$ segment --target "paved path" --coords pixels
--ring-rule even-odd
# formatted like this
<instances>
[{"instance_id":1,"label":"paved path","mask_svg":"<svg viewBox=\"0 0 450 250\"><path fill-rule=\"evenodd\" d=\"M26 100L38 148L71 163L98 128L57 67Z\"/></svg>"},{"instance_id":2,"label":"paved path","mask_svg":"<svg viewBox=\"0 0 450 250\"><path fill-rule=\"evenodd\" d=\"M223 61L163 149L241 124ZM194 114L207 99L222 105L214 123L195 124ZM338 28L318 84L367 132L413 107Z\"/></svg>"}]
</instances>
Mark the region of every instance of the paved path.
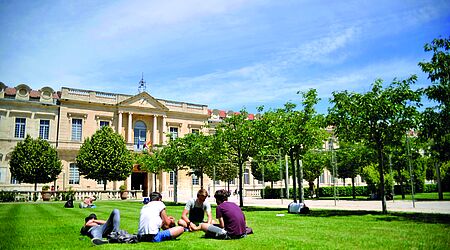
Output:
<instances>
[{"instance_id":1,"label":"paved path","mask_svg":"<svg viewBox=\"0 0 450 250\"><path fill-rule=\"evenodd\" d=\"M415 212L424 213L431 213L450 214L450 201L416 201L414 208L411 200L403 201L405 200L398 200L392 201L387 201L387 210L390 211ZM380 211L382 210L381 201L375 201L369 200L365 201L337 200L335 205L335 200L306 200L305 204L312 210L316 208L319 209L353 210ZM282 199L284 200L276 199L262 199L258 198L244 197L244 206L253 206L272 207L287 208L288 204L293 200ZM239 200L237 196L232 196L228 200L239 204ZM211 203L215 203L214 197L207 198ZM179 202L186 202L187 199L180 198Z\"/></svg>"}]
</instances>

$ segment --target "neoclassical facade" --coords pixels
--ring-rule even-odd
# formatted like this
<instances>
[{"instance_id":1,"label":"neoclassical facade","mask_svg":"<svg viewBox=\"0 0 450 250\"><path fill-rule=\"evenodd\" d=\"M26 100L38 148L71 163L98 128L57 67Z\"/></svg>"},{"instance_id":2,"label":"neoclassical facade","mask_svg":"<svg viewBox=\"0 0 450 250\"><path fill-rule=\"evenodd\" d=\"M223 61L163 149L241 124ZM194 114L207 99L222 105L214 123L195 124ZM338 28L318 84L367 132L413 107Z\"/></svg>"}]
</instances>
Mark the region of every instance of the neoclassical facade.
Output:
<instances>
[{"instance_id":1,"label":"neoclassical facade","mask_svg":"<svg viewBox=\"0 0 450 250\"><path fill-rule=\"evenodd\" d=\"M33 190L33 184L20 183L11 176L9 169L9 163L10 155L15 145L29 134L34 138L39 137L46 139L56 148L63 165L63 169L56 182L47 184L58 190L66 190L70 187L76 190L103 190L103 183L84 178L79 174L75 159L85 138L90 137L102 126L110 126L125 139L129 151L138 151L143 150L144 146L165 145L169 135L176 137L196 132L210 133L209 129L219 123L226 117L235 114L231 111L211 110L205 105L158 99L143 91L135 95L129 95L63 87L60 91L55 91L47 86L37 90L33 90L25 84L20 84L15 87L9 87L0 82L0 190L13 190L26 191ZM131 174L125 181L107 182L107 190L118 190L119 186L123 184L130 190L142 190L144 196L153 191L159 191L166 197L173 197L174 172L161 172L156 175L142 171L136 165ZM189 175L188 170L179 172L178 189L178 197L192 197L200 187L198 177L194 175ZM249 166L244 169L244 195L257 196L264 186L262 182L254 179ZM215 189L229 187L226 183L212 180L204 175L204 187L212 193ZM319 180L323 186L331 184L330 173L326 170ZM237 180L230 183L230 189L234 191L237 187ZM274 183L274 187L283 187L284 183L281 181ZM255 119L251 113L247 119ZM357 184L361 182L359 177Z\"/></svg>"}]
</instances>

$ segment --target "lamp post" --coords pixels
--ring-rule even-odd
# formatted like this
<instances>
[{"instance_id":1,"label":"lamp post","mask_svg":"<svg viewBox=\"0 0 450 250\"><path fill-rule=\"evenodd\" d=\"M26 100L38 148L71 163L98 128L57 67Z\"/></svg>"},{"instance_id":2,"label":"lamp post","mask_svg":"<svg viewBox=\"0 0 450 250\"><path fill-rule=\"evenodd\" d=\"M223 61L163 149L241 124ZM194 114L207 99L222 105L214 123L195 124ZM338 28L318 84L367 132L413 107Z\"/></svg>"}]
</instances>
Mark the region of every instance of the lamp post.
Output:
<instances>
[{"instance_id":1,"label":"lamp post","mask_svg":"<svg viewBox=\"0 0 450 250\"><path fill-rule=\"evenodd\" d=\"M334 195L334 202L335 206L337 206L336 201L336 179L335 181L336 172L335 165L336 165L334 152L333 141L333 137L330 137L329 142L329 149L331 153L331 163L330 161L332 168L332 176Z\"/></svg>"},{"instance_id":2,"label":"lamp post","mask_svg":"<svg viewBox=\"0 0 450 250\"><path fill-rule=\"evenodd\" d=\"M408 162L410 175L411 183L411 188L412 198L413 208L415 208L414 190L414 178L412 170L411 161L410 143L409 135L407 132L406 139L407 148Z\"/></svg>"}]
</instances>

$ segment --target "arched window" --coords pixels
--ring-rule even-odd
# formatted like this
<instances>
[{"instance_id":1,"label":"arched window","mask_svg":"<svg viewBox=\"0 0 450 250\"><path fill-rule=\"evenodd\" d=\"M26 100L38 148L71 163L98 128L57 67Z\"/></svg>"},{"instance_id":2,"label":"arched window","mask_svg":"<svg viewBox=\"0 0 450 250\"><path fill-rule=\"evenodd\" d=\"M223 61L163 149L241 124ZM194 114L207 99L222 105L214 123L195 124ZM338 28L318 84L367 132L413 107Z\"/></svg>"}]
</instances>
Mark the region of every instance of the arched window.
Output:
<instances>
[{"instance_id":1,"label":"arched window","mask_svg":"<svg viewBox=\"0 0 450 250\"><path fill-rule=\"evenodd\" d=\"M134 129L134 146L135 150L142 150L146 142L146 138L147 130L145 123L141 121L137 121L135 124Z\"/></svg>"}]
</instances>

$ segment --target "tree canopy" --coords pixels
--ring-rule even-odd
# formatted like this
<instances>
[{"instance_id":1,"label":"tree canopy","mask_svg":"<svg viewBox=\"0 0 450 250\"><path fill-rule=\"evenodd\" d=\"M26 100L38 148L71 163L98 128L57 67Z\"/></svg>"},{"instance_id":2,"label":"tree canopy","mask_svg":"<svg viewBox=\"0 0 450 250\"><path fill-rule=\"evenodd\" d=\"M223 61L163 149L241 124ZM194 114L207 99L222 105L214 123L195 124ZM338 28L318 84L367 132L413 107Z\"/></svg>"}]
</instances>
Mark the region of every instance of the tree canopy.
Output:
<instances>
[{"instance_id":1,"label":"tree canopy","mask_svg":"<svg viewBox=\"0 0 450 250\"><path fill-rule=\"evenodd\" d=\"M377 152L378 166L378 170L380 178L380 191L382 203L382 211L386 214L385 182L384 177L385 149L387 146L400 145L402 141L409 131L417 126L418 113L417 109L420 105L420 100L421 94L419 90L412 90L411 85L415 83L417 77L412 75L409 79L399 81L395 79L389 86L383 88L382 80L378 79L372 85L372 89L364 94L350 92L346 91L338 92L333 92L333 96L331 100L332 106L329 110L329 120L331 125L335 125L335 133L340 139L348 141L362 141Z\"/></svg>"},{"instance_id":2,"label":"tree canopy","mask_svg":"<svg viewBox=\"0 0 450 250\"><path fill-rule=\"evenodd\" d=\"M238 169L239 184L238 185L240 201L240 206L243 207L243 197L242 193L243 189L243 167L244 162L248 161L251 156L255 155L256 151L255 142L255 133L253 121L247 119L248 115L246 111L242 110L240 113L232 115L231 117L227 117L221 124L219 124L216 131L216 135L220 141L224 143L227 150L227 157L231 163L234 159Z\"/></svg>"},{"instance_id":3,"label":"tree canopy","mask_svg":"<svg viewBox=\"0 0 450 250\"><path fill-rule=\"evenodd\" d=\"M34 139L28 134L24 140L17 143L12 152L10 162L9 161L11 175L17 180L26 183L31 183L35 184L35 191L37 191L37 183L47 183L56 180L62 169L62 165L55 148L51 146L49 142L40 138Z\"/></svg>"},{"instance_id":4,"label":"tree canopy","mask_svg":"<svg viewBox=\"0 0 450 250\"><path fill-rule=\"evenodd\" d=\"M81 175L85 175L85 178L104 181L104 188L106 191L106 181L114 181L125 180L131 173L133 166L130 152L126 147L123 137L113 131L111 127L107 126L103 126L101 129L97 130L95 134L90 138L86 138L80 149L76 158L76 162Z\"/></svg>"}]
</instances>

